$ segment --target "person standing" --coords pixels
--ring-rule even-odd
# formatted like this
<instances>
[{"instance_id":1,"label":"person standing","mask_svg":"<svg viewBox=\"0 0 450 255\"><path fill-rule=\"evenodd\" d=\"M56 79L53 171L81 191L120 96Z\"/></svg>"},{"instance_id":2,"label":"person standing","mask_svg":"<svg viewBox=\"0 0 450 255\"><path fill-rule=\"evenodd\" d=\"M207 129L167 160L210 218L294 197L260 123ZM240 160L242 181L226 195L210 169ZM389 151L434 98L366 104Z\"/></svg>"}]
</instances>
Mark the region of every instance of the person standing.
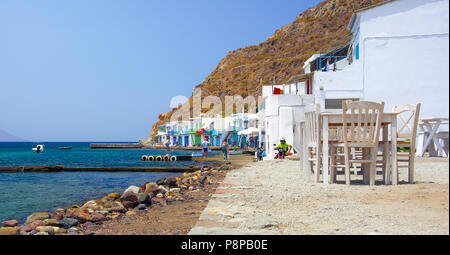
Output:
<instances>
[{"instance_id":1,"label":"person standing","mask_svg":"<svg viewBox=\"0 0 450 255\"><path fill-rule=\"evenodd\" d=\"M229 145L227 141L228 140L224 140L222 143L221 149L222 149L223 156L224 160L228 161L229 159Z\"/></svg>"},{"instance_id":2,"label":"person standing","mask_svg":"<svg viewBox=\"0 0 450 255\"><path fill-rule=\"evenodd\" d=\"M207 137L205 137L205 139L202 144L203 144L203 156L206 157L208 156L208 148L209 142Z\"/></svg>"},{"instance_id":3,"label":"person standing","mask_svg":"<svg viewBox=\"0 0 450 255\"><path fill-rule=\"evenodd\" d=\"M165 143L166 149L166 155L169 155L170 153L170 140L171 139L167 138Z\"/></svg>"}]
</instances>

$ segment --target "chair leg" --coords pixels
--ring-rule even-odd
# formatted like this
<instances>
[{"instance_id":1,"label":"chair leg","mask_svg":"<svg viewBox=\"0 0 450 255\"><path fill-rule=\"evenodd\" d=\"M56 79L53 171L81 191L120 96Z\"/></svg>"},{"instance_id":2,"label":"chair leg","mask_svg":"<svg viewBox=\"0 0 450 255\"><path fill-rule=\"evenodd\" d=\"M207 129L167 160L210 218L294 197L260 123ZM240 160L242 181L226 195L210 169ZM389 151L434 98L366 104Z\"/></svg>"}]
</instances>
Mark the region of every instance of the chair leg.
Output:
<instances>
[{"instance_id":1,"label":"chair leg","mask_svg":"<svg viewBox=\"0 0 450 255\"><path fill-rule=\"evenodd\" d=\"M336 162L335 158L336 152L336 148L332 146L330 148L331 153L330 160L330 182L331 184L335 183L336 169Z\"/></svg>"},{"instance_id":2,"label":"chair leg","mask_svg":"<svg viewBox=\"0 0 450 255\"><path fill-rule=\"evenodd\" d=\"M316 148L315 169L315 179L316 183L319 183L320 179L320 152L318 148Z\"/></svg>"},{"instance_id":3,"label":"chair leg","mask_svg":"<svg viewBox=\"0 0 450 255\"><path fill-rule=\"evenodd\" d=\"M372 148L371 150L372 156L371 154L372 163L370 165L370 185L375 185L376 173L376 166L377 156L378 152L376 148Z\"/></svg>"},{"instance_id":4,"label":"chair leg","mask_svg":"<svg viewBox=\"0 0 450 255\"><path fill-rule=\"evenodd\" d=\"M414 159L415 155L414 148L410 148L409 156L408 169L408 181L409 183L413 183L414 181Z\"/></svg>"},{"instance_id":5,"label":"chair leg","mask_svg":"<svg viewBox=\"0 0 450 255\"><path fill-rule=\"evenodd\" d=\"M314 162L309 160L312 159L312 153L310 148L307 149L308 159L309 173L308 173L310 177L312 173L314 176Z\"/></svg>"},{"instance_id":6,"label":"chair leg","mask_svg":"<svg viewBox=\"0 0 450 255\"><path fill-rule=\"evenodd\" d=\"M368 172L369 168L368 168L366 163L362 163L361 166L361 170L363 174L363 183L365 184L369 184L369 176ZM364 159L368 159L368 149L366 148L362 148L362 152L363 154L362 158Z\"/></svg>"},{"instance_id":7,"label":"chair leg","mask_svg":"<svg viewBox=\"0 0 450 255\"><path fill-rule=\"evenodd\" d=\"M344 148L345 162L345 174L346 184L349 185L350 185L350 157L350 148Z\"/></svg>"}]
</instances>

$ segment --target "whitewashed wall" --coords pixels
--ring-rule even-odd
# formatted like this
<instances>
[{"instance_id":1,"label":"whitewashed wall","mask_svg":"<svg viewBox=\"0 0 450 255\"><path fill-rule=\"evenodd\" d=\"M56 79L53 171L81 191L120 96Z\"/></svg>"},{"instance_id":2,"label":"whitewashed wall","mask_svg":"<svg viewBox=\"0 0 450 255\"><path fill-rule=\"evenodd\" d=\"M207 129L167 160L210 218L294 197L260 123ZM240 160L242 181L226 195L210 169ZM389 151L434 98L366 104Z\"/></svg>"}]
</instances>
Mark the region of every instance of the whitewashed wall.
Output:
<instances>
[{"instance_id":1,"label":"whitewashed wall","mask_svg":"<svg viewBox=\"0 0 450 255\"><path fill-rule=\"evenodd\" d=\"M432 117L449 117L449 97L449 0L399 0L383 6L369 10L361 14L361 20L360 31L361 35L360 48L360 54L363 65L363 82L365 100L386 101L386 111L390 111L394 105L401 105L409 103L422 103L421 118Z\"/></svg>"},{"instance_id":2,"label":"whitewashed wall","mask_svg":"<svg viewBox=\"0 0 450 255\"><path fill-rule=\"evenodd\" d=\"M360 34L359 38L360 58L339 72L316 72L313 83L316 99L324 94L328 98L354 97L360 95L363 100L382 101L386 103L385 111L390 111L394 105L401 105L409 103L422 103L421 118L430 117L448 117L449 113L449 24L449 0L398 0L360 13ZM320 87L324 88L324 92L319 91Z\"/></svg>"}]
</instances>

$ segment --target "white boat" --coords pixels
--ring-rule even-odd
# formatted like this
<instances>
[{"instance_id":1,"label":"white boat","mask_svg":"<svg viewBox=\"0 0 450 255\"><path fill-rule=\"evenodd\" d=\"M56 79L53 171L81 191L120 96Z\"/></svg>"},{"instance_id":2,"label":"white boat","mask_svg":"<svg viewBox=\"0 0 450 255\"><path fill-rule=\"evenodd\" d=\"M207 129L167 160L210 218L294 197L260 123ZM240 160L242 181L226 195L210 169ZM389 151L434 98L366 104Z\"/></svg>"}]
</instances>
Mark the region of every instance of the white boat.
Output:
<instances>
[{"instance_id":1,"label":"white boat","mask_svg":"<svg viewBox=\"0 0 450 255\"><path fill-rule=\"evenodd\" d=\"M44 145L38 145L34 148L32 148L32 151L38 153L43 152L44 148Z\"/></svg>"}]
</instances>

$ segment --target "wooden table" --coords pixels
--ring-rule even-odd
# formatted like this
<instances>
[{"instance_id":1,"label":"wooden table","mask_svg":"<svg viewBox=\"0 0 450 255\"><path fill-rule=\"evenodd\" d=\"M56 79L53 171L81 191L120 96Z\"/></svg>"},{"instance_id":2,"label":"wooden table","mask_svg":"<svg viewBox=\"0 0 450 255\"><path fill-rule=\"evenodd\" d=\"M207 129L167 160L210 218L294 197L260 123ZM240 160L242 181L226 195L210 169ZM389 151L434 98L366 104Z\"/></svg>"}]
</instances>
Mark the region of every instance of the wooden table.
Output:
<instances>
[{"instance_id":1,"label":"wooden table","mask_svg":"<svg viewBox=\"0 0 450 255\"><path fill-rule=\"evenodd\" d=\"M391 166L392 168L392 184L398 184L397 150L397 113L383 113L382 118L382 140L384 141L383 145L383 155L385 159L389 158L390 163L386 162L383 165L385 173L385 184L391 184ZM330 126L343 126L343 113L335 113L323 112L320 114L322 122L322 133L323 145L322 149L323 183L328 184L330 179L329 176L329 144L328 131ZM389 125L390 127L390 139L391 143L388 142L389 134ZM389 143L391 147L391 152L389 156Z\"/></svg>"},{"instance_id":2,"label":"wooden table","mask_svg":"<svg viewBox=\"0 0 450 255\"><path fill-rule=\"evenodd\" d=\"M446 157L448 157L447 152L442 146L439 142L439 138L436 135L439 128L442 124L449 124L449 118L432 118L430 119L421 119L422 123L419 124L420 133L419 138L416 156L422 157L428 148L431 156L437 156L440 152ZM434 155L435 151L435 147L436 145L438 152L437 150L436 155ZM433 141L434 144L430 143Z\"/></svg>"}]
</instances>

